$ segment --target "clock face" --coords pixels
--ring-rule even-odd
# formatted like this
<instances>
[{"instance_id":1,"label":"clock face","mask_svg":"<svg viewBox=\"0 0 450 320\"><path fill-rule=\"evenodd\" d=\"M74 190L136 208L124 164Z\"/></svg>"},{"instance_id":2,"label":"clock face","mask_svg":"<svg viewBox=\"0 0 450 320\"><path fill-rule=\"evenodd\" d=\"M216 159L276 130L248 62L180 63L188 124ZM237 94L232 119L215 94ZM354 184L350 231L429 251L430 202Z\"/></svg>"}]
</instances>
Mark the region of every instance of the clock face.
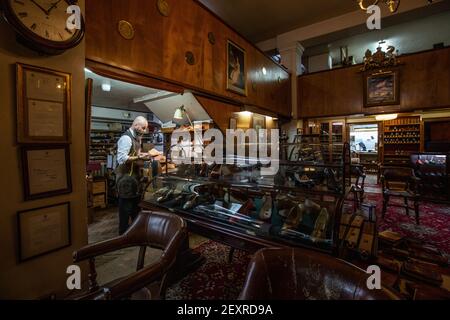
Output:
<instances>
[{"instance_id":1,"label":"clock face","mask_svg":"<svg viewBox=\"0 0 450 320\"><path fill-rule=\"evenodd\" d=\"M72 31L66 28L66 22L69 16L66 12L68 4L65 0L10 0L11 6L15 15L19 18L22 24L36 35L44 39L56 42L65 42L70 40L75 34L76 30Z\"/></svg>"},{"instance_id":2,"label":"clock face","mask_svg":"<svg viewBox=\"0 0 450 320\"><path fill-rule=\"evenodd\" d=\"M82 26L81 30L69 30L67 27L67 21L70 16L67 12L68 6L76 1L60 0L0 0L2 4L5 18L14 28L25 42L37 49L49 53L58 53L74 46L80 42L84 34L84 23L82 20Z\"/></svg>"}]
</instances>

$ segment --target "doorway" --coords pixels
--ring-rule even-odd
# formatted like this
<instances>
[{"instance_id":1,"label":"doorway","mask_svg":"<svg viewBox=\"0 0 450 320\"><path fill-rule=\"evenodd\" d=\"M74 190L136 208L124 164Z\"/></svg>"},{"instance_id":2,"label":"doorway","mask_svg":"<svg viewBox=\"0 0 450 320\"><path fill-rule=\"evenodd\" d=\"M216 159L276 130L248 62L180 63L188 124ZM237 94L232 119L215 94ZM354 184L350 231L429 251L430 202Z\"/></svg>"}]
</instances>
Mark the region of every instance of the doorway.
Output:
<instances>
[{"instance_id":1,"label":"doorway","mask_svg":"<svg viewBox=\"0 0 450 320\"><path fill-rule=\"evenodd\" d=\"M350 146L352 157L352 162L363 165L366 173L373 174L378 174L379 152L379 127L378 123L367 123L363 124L350 124Z\"/></svg>"}]
</instances>

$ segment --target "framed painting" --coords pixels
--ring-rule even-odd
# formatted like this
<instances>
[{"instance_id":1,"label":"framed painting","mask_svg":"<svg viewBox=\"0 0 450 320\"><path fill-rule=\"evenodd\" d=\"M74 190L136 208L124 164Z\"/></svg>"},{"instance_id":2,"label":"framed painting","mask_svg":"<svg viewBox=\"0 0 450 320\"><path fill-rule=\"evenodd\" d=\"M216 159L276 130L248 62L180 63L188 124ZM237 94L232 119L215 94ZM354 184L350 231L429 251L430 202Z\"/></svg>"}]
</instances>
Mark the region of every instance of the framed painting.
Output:
<instances>
[{"instance_id":1,"label":"framed painting","mask_svg":"<svg viewBox=\"0 0 450 320\"><path fill-rule=\"evenodd\" d=\"M247 96L247 86L246 79L247 81L246 71L246 54L245 50L241 48L232 42L228 40L227 47L227 90L229 90L242 95Z\"/></svg>"},{"instance_id":2,"label":"framed painting","mask_svg":"<svg viewBox=\"0 0 450 320\"><path fill-rule=\"evenodd\" d=\"M399 71L395 70L390 71L386 71L368 74L365 74L364 79L364 105L367 109L367 107L371 107L391 105L400 105L399 75Z\"/></svg>"}]
</instances>

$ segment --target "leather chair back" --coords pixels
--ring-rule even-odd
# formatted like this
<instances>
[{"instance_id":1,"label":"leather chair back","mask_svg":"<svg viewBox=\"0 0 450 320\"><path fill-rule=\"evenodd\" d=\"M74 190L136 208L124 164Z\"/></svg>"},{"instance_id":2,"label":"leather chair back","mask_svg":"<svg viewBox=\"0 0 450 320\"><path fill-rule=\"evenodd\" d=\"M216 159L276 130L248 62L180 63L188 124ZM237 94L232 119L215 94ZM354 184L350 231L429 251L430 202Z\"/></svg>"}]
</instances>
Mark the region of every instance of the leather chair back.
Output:
<instances>
[{"instance_id":1,"label":"leather chair back","mask_svg":"<svg viewBox=\"0 0 450 320\"><path fill-rule=\"evenodd\" d=\"M250 263L244 288L240 296L240 300L383 300L398 299L397 295L391 290L385 287L381 290L368 290L367 285L368 274L355 266L327 255L307 250L295 248L263 249L257 252Z\"/></svg>"},{"instance_id":2,"label":"leather chair back","mask_svg":"<svg viewBox=\"0 0 450 320\"><path fill-rule=\"evenodd\" d=\"M414 175L415 176L413 168L401 167L381 167L381 178L383 190L399 190L403 191L412 190L411 186Z\"/></svg>"}]
</instances>

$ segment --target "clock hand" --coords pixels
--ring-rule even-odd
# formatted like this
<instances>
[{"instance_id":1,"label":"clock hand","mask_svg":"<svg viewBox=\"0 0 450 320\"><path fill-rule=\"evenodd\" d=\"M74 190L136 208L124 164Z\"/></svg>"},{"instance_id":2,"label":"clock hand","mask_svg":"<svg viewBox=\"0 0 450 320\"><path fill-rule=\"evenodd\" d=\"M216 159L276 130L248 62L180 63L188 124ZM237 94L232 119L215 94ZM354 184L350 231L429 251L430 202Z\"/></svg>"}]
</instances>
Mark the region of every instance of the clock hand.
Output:
<instances>
[{"instance_id":1,"label":"clock hand","mask_svg":"<svg viewBox=\"0 0 450 320\"><path fill-rule=\"evenodd\" d=\"M47 11L49 15L50 13L53 9L57 7L57 5L63 0L59 0L54 3L53 2L51 6Z\"/></svg>"},{"instance_id":2,"label":"clock hand","mask_svg":"<svg viewBox=\"0 0 450 320\"><path fill-rule=\"evenodd\" d=\"M48 12L38 3L34 0L31 0L32 4L33 3L38 7L47 15L48 15Z\"/></svg>"}]
</instances>

